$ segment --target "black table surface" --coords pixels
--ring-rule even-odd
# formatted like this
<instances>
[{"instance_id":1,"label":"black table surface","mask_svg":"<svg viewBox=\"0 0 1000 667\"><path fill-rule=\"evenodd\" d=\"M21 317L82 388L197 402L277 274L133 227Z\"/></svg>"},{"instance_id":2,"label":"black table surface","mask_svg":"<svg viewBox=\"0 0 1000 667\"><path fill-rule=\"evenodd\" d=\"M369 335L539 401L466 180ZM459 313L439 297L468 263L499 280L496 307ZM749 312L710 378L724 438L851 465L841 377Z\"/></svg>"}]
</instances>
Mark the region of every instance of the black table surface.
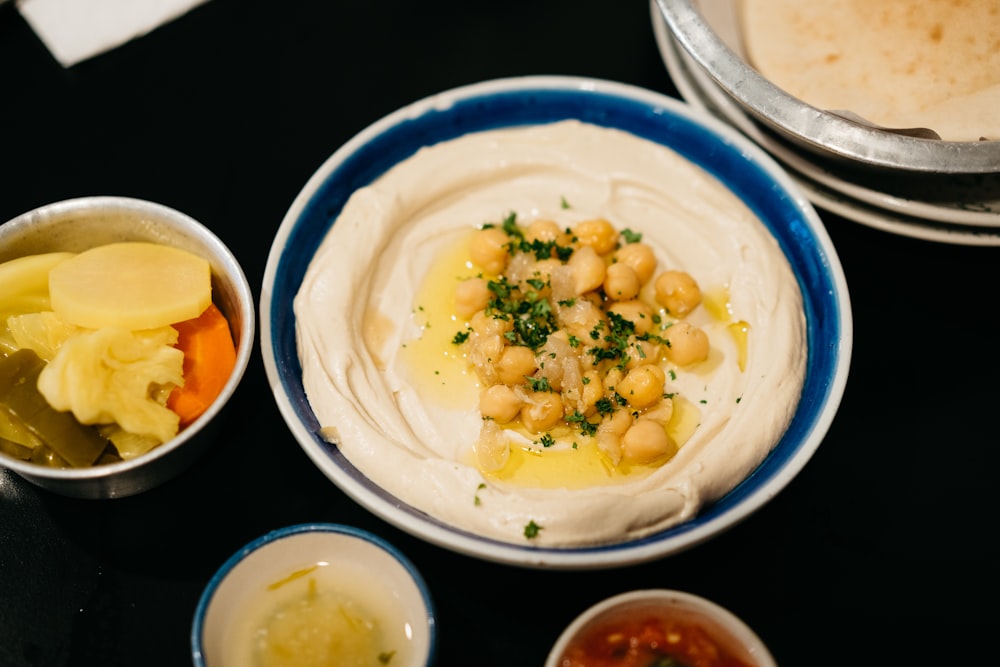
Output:
<instances>
[{"instance_id":1,"label":"black table surface","mask_svg":"<svg viewBox=\"0 0 1000 667\"><path fill-rule=\"evenodd\" d=\"M272 529L302 522L339 522L367 529L389 540L413 560L430 585L438 612L438 666L541 665L558 634L574 616L606 596L638 588L674 588L706 596L736 613L761 635L781 665L901 664L974 664L1000 621L997 603L996 495L1000 358L996 325L1000 249L939 243L893 235L820 210L844 268L853 304L854 344L850 378L838 413L816 455L784 490L748 519L705 544L646 564L600 571L541 571L485 562L429 545L386 523L351 501L310 462L282 422L257 349L216 444L193 467L155 490L125 499L90 501L55 496L0 470L0 666L172 666L190 664L189 630L198 598L215 569L239 547ZM127 46L62 69L10 4L0 7L0 221L49 202L85 195L126 195L165 203L206 223L233 250L258 296L272 237L298 190L336 148L376 119L427 94L486 79L527 74L567 74L617 80L679 97L656 47L646 0L603 2L560 0L487 3L440 0L425 2L213 0ZM869 647L857 663L843 663L859 642Z\"/></svg>"}]
</instances>

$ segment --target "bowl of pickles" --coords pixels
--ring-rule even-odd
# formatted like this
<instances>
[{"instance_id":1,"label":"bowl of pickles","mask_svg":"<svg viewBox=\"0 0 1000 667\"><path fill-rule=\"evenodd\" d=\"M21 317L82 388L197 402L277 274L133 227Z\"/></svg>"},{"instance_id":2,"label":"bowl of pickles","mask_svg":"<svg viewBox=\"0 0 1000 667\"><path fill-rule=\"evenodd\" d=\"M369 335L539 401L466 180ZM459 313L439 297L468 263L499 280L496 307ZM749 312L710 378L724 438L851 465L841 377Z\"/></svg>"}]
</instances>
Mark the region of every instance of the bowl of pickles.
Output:
<instances>
[{"instance_id":1,"label":"bowl of pickles","mask_svg":"<svg viewBox=\"0 0 1000 667\"><path fill-rule=\"evenodd\" d=\"M240 383L252 351L256 315L251 291L241 266L224 243L199 221L164 205L129 197L95 196L55 202L27 212L0 225L0 465L36 485L61 495L93 499L130 496L149 490L175 476L195 461L212 440L222 411Z\"/></svg>"}]
</instances>

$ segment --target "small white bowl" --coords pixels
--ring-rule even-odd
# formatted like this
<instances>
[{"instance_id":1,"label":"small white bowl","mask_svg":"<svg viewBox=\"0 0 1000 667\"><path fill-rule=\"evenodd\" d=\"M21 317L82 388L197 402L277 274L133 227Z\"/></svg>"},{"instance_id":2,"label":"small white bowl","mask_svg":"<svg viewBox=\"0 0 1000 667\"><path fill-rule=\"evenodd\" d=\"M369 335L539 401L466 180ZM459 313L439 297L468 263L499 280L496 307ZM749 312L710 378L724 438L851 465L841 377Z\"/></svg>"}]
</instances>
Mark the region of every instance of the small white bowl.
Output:
<instances>
[{"instance_id":1,"label":"small white bowl","mask_svg":"<svg viewBox=\"0 0 1000 667\"><path fill-rule=\"evenodd\" d=\"M393 667L423 667L430 664L436 649L436 615L427 586L413 564L393 546L374 534L344 525L321 523L296 525L275 530L245 545L224 563L209 582L197 605L190 638L195 667L243 666L251 663L254 635L266 623L280 623L279 613L289 614L312 590L342 608L352 609L367 619L378 622L380 637L378 651L393 655L388 663ZM271 633L282 629L271 624Z\"/></svg>"},{"instance_id":2,"label":"small white bowl","mask_svg":"<svg viewBox=\"0 0 1000 667\"><path fill-rule=\"evenodd\" d=\"M629 633L621 621L628 619L661 619L662 623L670 625L679 639L677 646L683 646L690 636L688 628L698 628L699 635L749 667L776 667L776 662L759 636L737 616L714 602L690 593L664 589L648 589L623 593L606 599L590 607L573 620L560 635L547 658L544 667L576 667L587 663L575 661L567 656L567 651L588 633L606 634L614 628L623 640L615 643L616 648L622 648L628 643ZM663 652L687 665L684 653ZM641 650L645 646L640 640L631 650Z\"/></svg>"},{"instance_id":3,"label":"small white bowl","mask_svg":"<svg viewBox=\"0 0 1000 667\"><path fill-rule=\"evenodd\" d=\"M213 300L228 320L236 348L236 360L230 377L210 407L172 439L133 459L85 468L56 468L25 461L0 452L0 465L38 486L64 496L97 499L131 496L148 490L174 477L192 464L214 440L219 424L218 416L235 392L247 368L254 343L256 316L254 299L242 267L225 244L202 223L172 208L145 200L116 196L91 196L51 203L24 213L0 226L0 263L27 255L53 252L78 252L114 242L131 241L151 242L177 247L205 258L210 263Z\"/></svg>"}]
</instances>

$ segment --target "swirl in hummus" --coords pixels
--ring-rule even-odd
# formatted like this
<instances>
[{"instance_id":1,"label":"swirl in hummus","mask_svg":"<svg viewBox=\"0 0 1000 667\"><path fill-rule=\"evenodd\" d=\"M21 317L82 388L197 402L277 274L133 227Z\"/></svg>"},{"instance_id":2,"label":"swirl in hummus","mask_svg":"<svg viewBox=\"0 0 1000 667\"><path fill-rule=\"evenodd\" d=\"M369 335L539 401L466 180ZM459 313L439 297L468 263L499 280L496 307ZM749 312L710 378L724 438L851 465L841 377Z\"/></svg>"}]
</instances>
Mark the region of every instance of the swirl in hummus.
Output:
<instances>
[{"instance_id":1,"label":"swirl in hummus","mask_svg":"<svg viewBox=\"0 0 1000 667\"><path fill-rule=\"evenodd\" d=\"M502 541L550 546L605 544L641 537L692 518L704 504L725 495L759 464L783 434L795 410L805 374L805 324L799 285L775 240L752 212L717 180L670 149L624 132L572 120L552 124L479 132L423 149L352 195L313 258L294 303L304 387L323 432L363 474L401 500L447 524ZM675 411L667 429L677 449L654 463L615 467L578 432L548 448L516 428L506 430L511 455L495 466L484 465L475 448L484 424L477 403L482 384L451 337L468 328L468 320L456 315L454 291L458 281L483 272L468 260L468 238L486 223L497 223L508 214L522 221L547 219L568 230L581 220L602 219L639 236L654 251L658 266L686 272L700 284L705 299L684 318L707 334L710 350L706 360L681 367L661 359Z\"/></svg>"}]
</instances>

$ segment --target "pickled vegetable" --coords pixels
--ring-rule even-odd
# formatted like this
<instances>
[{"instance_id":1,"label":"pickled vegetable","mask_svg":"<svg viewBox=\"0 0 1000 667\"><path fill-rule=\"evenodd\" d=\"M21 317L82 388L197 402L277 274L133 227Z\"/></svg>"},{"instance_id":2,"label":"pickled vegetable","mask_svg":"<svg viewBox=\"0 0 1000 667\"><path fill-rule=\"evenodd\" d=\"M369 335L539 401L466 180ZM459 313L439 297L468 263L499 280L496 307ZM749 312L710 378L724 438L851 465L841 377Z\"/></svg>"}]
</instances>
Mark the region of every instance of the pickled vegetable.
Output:
<instances>
[{"instance_id":1,"label":"pickled vegetable","mask_svg":"<svg viewBox=\"0 0 1000 667\"><path fill-rule=\"evenodd\" d=\"M109 443L93 428L79 423L72 414L54 409L37 389L38 377L47 364L33 351L24 349L0 359L0 430L6 437L17 438L22 441L10 440L21 447L32 451L31 460L57 465L65 464L74 467L86 467L95 464ZM43 456L47 449L59 458ZM9 446L6 451L20 451Z\"/></svg>"},{"instance_id":2,"label":"pickled vegetable","mask_svg":"<svg viewBox=\"0 0 1000 667\"><path fill-rule=\"evenodd\" d=\"M65 341L84 330L61 320L56 314L50 311L44 311L12 316L7 320L8 329L17 349L27 348L35 351L44 361L49 362L55 357L59 349Z\"/></svg>"},{"instance_id":3,"label":"pickled vegetable","mask_svg":"<svg viewBox=\"0 0 1000 667\"><path fill-rule=\"evenodd\" d=\"M208 260L184 250L160 244L139 242L121 242L95 247L57 265L50 271L48 284L52 310L67 322L83 327L97 329L112 327L130 330L152 329L196 318L212 303L211 270Z\"/></svg>"},{"instance_id":4,"label":"pickled vegetable","mask_svg":"<svg viewBox=\"0 0 1000 667\"><path fill-rule=\"evenodd\" d=\"M125 242L96 247L81 253L58 252L28 256L0 263L0 360L4 361L6 385L0 381L0 451L17 458L48 466L80 467L136 458L173 437L214 401L234 365L235 351L226 318L212 303L211 268L204 258L181 249L153 243ZM178 410L167 404L172 392ZM178 340L180 330L187 342Z\"/></svg>"},{"instance_id":5,"label":"pickled vegetable","mask_svg":"<svg viewBox=\"0 0 1000 667\"><path fill-rule=\"evenodd\" d=\"M0 264L0 292L3 304L8 298L24 294L40 292L44 294L48 288L48 276L52 268L66 260L74 257L74 253L64 252L54 252L20 257Z\"/></svg>"},{"instance_id":6,"label":"pickled vegetable","mask_svg":"<svg viewBox=\"0 0 1000 667\"><path fill-rule=\"evenodd\" d=\"M222 391L229 379L236 362L236 351L228 321L220 310L213 304L196 319L172 325L178 332L177 348L184 353L183 385L174 389L168 398L167 407L179 415L181 427L187 426L207 410Z\"/></svg>"},{"instance_id":7,"label":"pickled vegetable","mask_svg":"<svg viewBox=\"0 0 1000 667\"><path fill-rule=\"evenodd\" d=\"M0 264L0 354L12 352L19 347L13 340L8 328L8 318L29 313L36 313L50 309L48 286L48 278L50 269L75 255L71 252L54 252L17 258Z\"/></svg>"},{"instance_id":8,"label":"pickled vegetable","mask_svg":"<svg viewBox=\"0 0 1000 667\"><path fill-rule=\"evenodd\" d=\"M156 390L183 384L183 352L173 347L177 340L177 330L166 326L151 330L131 331L114 328L86 330L65 341L54 358L38 376L38 390L56 410L70 411L82 424L103 424L116 423L130 433L149 436L161 443L173 438L179 430L179 416L165 406L166 392Z\"/></svg>"}]
</instances>

